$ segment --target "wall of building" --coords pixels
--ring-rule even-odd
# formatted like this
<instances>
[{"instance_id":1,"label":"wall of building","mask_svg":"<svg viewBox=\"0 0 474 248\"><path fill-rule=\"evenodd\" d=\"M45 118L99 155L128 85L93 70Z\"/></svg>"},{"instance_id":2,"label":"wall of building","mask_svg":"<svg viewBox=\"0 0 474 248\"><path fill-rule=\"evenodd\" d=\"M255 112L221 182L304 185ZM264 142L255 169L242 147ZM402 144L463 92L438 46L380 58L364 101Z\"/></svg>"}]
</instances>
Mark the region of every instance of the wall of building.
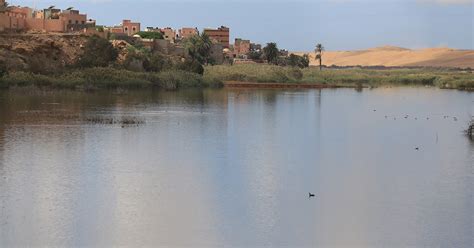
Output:
<instances>
[{"instance_id":1,"label":"wall of building","mask_svg":"<svg viewBox=\"0 0 474 248\"><path fill-rule=\"evenodd\" d=\"M204 29L204 33L208 35L211 39L222 45L223 45L224 48L229 48L230 46L229 42L230 36L230 29L222 26L223 27L221 27L217 29Z\"/></svg>"},{"instance_id":2,"label":"wall of building","mask_svg":"<svg viewBox=\"0 0 474 248\"><path fill-rule=\"evenodd\" d=\"M2 13L1 15L0 13L0 31L10 31L21 30L25 29L25 22L23 18L19 18L10 16Z\"/></svg>"},{"instance_id":3,"label":"wall of building","mask_svg":"<svg viewBox=\"0 0 474 248\"><path fill-rule=\"evenodd\" d=\"M67 24L74 24L78 25L80 24L85 25L87 21L87 15L83 14L66 13L62 13L60 16L60 20L62 20Z\"/></svg>"},{"instance_id":4,"label":"wall of building","mask_svg":"<svg viewBox=\"0 0 474 248\"><path fill-rule=\"evenodd\" d=\"M141 24L140 23L132 22L129 20L123 20L122 25L123 29L123 33L127 34L128 36L132 36L137 33L140 32L141 28Z\"/></svg>"},{"instance_id":5,"label":"wall of building","mask_svg":"<svg viewBox=\"0 0 474 248\"><path fill-rule=\"evenodd\" d=\"M65 25L64 21L57 19L52 19L44 20L46 19L27 18L29 19L25 19L25 26L27 30L34 30L50 32L64 32L66 28Z\"/></svg>"},{"instance_id":6,"label":"wall of building","mask_svg":"<svg viewBox=\"0 0 474 248\"><path fill-rule=\"evenodd\" d=\"M170 28L162 28L164 29L160 29L161 33L163 34L163 38L166 40L171 41L169 42L174 43L176 38L176 31Z\"/></svg>"}]
</instances>

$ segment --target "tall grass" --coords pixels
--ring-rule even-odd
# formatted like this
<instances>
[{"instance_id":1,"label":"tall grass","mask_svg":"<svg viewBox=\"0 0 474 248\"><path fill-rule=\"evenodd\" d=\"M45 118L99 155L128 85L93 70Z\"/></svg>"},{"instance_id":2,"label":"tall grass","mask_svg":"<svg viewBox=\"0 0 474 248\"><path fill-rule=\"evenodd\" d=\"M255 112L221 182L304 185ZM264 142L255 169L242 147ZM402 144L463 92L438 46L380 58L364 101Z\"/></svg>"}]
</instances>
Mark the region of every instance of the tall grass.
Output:
<instances>
[{"instance_id":1,"label":"tall grass","mask_svg":"<svg viewBox=\"0 0 474 248\"><path fill-rule=\"evenodd\" d=\"M279 83L306 83L323 84L341 86L369 86L392 85L421 85L436 86L442 88L449 88L474 90L474 76L471 72L437 69L389 69L385 70L363 69L326 69L321 71L317 68L313 67L302 69L261 64L248 65L218 66L206 67L205 73L205 77L211 77L217 80L226 81L260 82Z\"/></svg>"},{"instance_id":2,"label":"tall grass","mask_svg":"<svg viewBox=\"0 0 474 248\"><path fill-rule=\"evenodd\" d=\"M128 89L149 88L153 87L167 89L173 89L193 87L218 87L223 84L215 79L207 78L197 74L185 71L177 70L154 73L146 72L135 72L121 69L107 68L88 68L69 71L55 75L46 75L36 74L29 72L13 72L1 78L0 79L0 88L35 86L45 88L90 89L115 89L119 88Z\"/></svg>"}]
</instances>

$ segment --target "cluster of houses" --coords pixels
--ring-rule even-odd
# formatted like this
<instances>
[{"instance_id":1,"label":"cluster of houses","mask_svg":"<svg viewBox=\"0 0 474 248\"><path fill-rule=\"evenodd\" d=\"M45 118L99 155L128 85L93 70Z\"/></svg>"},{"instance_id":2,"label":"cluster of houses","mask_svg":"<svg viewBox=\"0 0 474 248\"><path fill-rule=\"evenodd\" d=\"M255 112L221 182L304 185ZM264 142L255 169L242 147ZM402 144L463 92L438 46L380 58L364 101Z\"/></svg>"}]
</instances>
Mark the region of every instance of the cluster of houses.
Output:
<instances>
[{"instance_id":1,"label":"cluster of houses","mask_svg":"<svg viewBox=\"0 0 474 248\"><path fill-rule=\"evenodd\" d=\"M35 30L49 32L73 32L82 30L86 30L90 27L95 27L95 20L87 20L87 15L81 13L77 10L70 8L63 10L58 9L52 6L47 9L37 10L27 7L13 6L7 6L5 0L0 0L0 31L24 31Z\"/></svg>"},{"instance_id":2,"label":"cluster of houses","mask_svg":"<svg viewBox=\"0 0 474 248\"><path fill-rule=\"evenodd\" d=\"M105 26L97 26L95 20L88 19L86 14L72 8L64 10L59 9L52 6L48 8L39 10L27 7L15 6L7 6L6 0L0 0L0 32L8 31L12 32L29 32L33 31L51 33L81 33L91 35L98 35L104 37L109 37L113 36L114 39L140 39L144 45L154 49L158 49L165 54L178 55L183 53L182 41L194 35L199 35L200 31L196 28L184 27L178 30L168 27L164 28L152 27L147 27L144 32L160 32L164 38L159 40L142 39L138 33L142 31L140 23L129 20L123 20L121 24L109 27ZM211 53L217 63L223 62L226 58L233 59L238 63L248 63L252 62L248 58L249 53L253 51L259 52L261 49L261 45L252 43L248 40L236 38L234 44L230 44L230 28L223 26L216 28L205 28L202 32L208 35L213 42Z\"/></svg>"}]
</instances>

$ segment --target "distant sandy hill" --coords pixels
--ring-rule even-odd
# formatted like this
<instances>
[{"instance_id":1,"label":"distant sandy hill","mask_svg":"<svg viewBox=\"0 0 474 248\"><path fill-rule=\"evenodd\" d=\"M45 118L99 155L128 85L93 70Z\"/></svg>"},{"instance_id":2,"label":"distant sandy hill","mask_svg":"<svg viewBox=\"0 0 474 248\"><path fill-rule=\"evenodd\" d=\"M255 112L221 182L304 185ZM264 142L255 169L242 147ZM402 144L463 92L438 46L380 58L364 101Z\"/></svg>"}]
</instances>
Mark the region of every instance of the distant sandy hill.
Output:
<instances>
[{"instance_id":1,"label":"distant sandy hill","mask_svg":"<svg viewBox=\"0 0 474 248\"><path fill-rule=\"evenodd\" d=\"M329 66L333 65L340 66L367 66L406 67L414 66L433 67L468 68L474 68L474 50L458 50L447 48L434 48L415 50L391 46L384 46L365 50L353 51L325 51L323 54L323 64ZM311 65L318 65L319 62L314 59L314 53L310 53ZM300 55L304 53L296 52Z\"/></svg>"}]
</instances>

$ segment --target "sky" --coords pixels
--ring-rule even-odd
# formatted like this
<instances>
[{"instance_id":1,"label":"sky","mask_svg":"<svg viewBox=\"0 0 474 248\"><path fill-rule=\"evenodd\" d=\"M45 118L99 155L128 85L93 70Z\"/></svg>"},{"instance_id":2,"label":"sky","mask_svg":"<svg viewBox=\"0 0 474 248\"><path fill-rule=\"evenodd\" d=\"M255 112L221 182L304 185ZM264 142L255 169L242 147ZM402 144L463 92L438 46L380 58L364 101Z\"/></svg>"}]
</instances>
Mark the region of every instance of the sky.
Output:
<instances>
[{"instance_id":1,"label":"sky","mask_svg":"<svg viewBox=\"0 0 474 248\"><path fill-rule=\"evenodd\" d=\"M316 43L322 43L327 50L356 50L388 45L416 49L434 47L447 47L461 49L474 49L474 0L298 0L294 1L284 0L112 0L6 0L14 5L33 6L43 8L53 5L60 8L74 7L87 14L89 18L96 19L98 24L112 25L120 23L122 19L131 19L142 23L142 29L148 26L177 28L184 27L197 27L201 30L206 27L217 27L223 25L231 27L231 39L242 38L259 43L276 42L279 47L293 51L312 51Z\"/></svg>"}]
</instances>

